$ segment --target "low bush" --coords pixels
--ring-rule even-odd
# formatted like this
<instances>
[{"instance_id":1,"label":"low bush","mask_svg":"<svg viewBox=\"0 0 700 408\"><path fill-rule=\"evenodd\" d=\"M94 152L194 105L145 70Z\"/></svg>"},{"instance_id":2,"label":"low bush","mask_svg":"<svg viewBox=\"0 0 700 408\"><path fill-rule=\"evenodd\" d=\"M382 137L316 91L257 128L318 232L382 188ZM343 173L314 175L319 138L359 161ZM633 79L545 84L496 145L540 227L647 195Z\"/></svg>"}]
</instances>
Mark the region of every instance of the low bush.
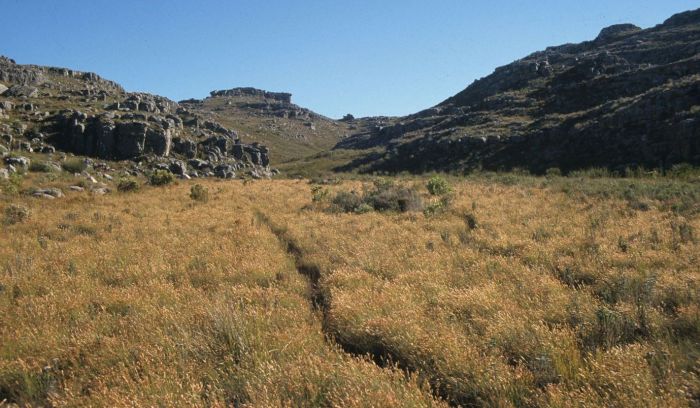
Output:
<instances>
[{"instance_id":1,"label":"low bush","mask_svg":"<svg viewBox=\"0 0 700 408\"><path fill-rule=\"evenodd\" d=\"M363 201L369 205L377 211L397 211L401 212L422 211L424 207L420 194L414 189L401 186L397 186L390 182L379 182L375 184L375 189L365 193Z\"/></svg>"},{"instance_id":2,"label":"low bush","mask_svg":"<svg viewBox=\"0 0 700 408\"><path fill-rule=\"evenodd\" d=\"M340 191L331 201L332 205L334 206L337 211L346 212L356 212L360 206L365 205L372 208L364 202L363 197L358 194L354 191L350 192L346 191Z\"/></svg>"},{"instance_id":3,"label":"low bush","mask_svg":"<svg viewBox=\"0 0 700 408\"><path fill-rule=\"evenodd\" d=\"M30 215L30 211L25 207L18 205L11 205L4 209L4 219L3 221L5 225L13 225L24 221L28 219Z\"/></svg>"},{"instance_id":4,"label":"low bush","mask_svg":"<svg viewBox=\"0 0 700 408\"><path fill-rule=\"evenodd\" d=\"M193 200L205 203L209 201L209 190L205 187L199 184L195 184L195 185L191 187L190 194L190 198Z\"/></svg>"},{"instance_id":5,"label":"low bush","mask_svg":"<svg viewBox=\"0 0 700 408\"><path fill-rule=\"evenodd\" d=\"M81 159L75 158L73 159L68 159L62 163L62 167L64 171L75 174L77 173L81 173L87 169L87 163Z\"/></svg>"},{"instance_id":6,"label":"low bush","mask_svg":"<svg viewBox=\"0 0 700 408\"><path fill-rule=\"evenodd\" d=\"M374 182L374 188L369 190L365 190L362 195L356 192L340 191L331 201L331 209L337 211L344 212L365 213L374 210L382 212L401 212L422 211L424 207L422 199L418 191L414 189L397 185L390 181L379 180Z\"/></svg>"},{"instance_id":7,"label":"low bush","mask_svg":"<svg viewBox=\"0 0 700 408\"><path fill-rule=\"evenodd\" d=\"M117 186L117 190L121 192L132 192L140 190L140 185L138 181L134 178L130 177L125 177L118 180Z\"/></svg>"},{"instance_id":8,"label":"low bush","mask_svg":"<svg viewBox=\"0 0 700 408\"><path fill-rule=\"evenodd\" d=\"M174 175L170 172L166 170L155 170L149 177L149 183L154 186L164 186L170 184L175 180Z\"/></svg>"}]
</instances>

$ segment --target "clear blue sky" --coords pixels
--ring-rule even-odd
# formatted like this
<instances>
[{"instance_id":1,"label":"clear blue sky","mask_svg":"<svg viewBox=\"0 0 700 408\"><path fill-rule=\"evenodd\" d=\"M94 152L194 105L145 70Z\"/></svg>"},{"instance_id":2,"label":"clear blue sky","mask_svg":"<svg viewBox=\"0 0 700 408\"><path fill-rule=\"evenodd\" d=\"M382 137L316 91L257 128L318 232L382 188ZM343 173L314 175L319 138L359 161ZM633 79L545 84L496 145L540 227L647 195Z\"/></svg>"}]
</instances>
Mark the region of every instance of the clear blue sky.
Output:
<instances>
[{"instance_id":1,"label":"clear blue sky","mask_svg":"<svg viewBox=\"0 0 700 408\"><path fill-rule=\"evenodd\" d=\"M0 54L14 58L17 62L67 67L96 73L123 84L127 90L157 93L177 100L208 95L209 90L246 86L294 93L294 102L334 118L349 112L358 115L402 115L428 108L463 89L474 80L491 73L493 69L548 46L593 39L604 26L628 21L646 28L660 23L672 14L700 7L698 0L351 0L344 1L326 0L186 0L0 0Z\"/></svg>"}]
</instances>

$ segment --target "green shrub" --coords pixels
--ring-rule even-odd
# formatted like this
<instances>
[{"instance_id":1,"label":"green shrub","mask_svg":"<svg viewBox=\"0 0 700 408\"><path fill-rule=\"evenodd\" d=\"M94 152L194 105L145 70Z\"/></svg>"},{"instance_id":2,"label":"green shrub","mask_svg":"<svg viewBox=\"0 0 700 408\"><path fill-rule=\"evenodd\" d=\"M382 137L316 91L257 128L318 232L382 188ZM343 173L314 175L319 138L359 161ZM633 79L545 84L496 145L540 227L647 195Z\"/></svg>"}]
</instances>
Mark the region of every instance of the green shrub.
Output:
<instances>
[{"instance_id":1,"label":"green shrub","mask_svg":"<svg viewBox=\"0 0 700 408\"><path fill-rule=\"evenodd\" d=\"M29 167L29 171L32 172L49 173L54 171L54 168L46 162L34 161L32 161Z\"/></svg>"},{"instance_id":2,"label":"green shrub","mask_svg":"<svg viewBox=\"0 0 700 408\"><path fill-rule=\"evenodd\" d=\"M441 196L450 193L452 189L448 182L443 178L439 176L434 176L429 179L426 186L430 194L436 196Z\"/></svg>"},{"instance_id":3,"label":"green shrub","mask_svg":"<svg viewBox=\"0 0 700 408\"><path fill-rule=\"evenodd\" d=\"M4 209L4 224L9 225L13 225L24 221L28 219L30 215L30 211L25 207L17 205L11 205Z\"/></svg>"},{"instance_id":4,"label":"green shrub","mask_svg":"<svg viewBox=\"0 0 700 408\"><path fill-rule=\"evenodd\" d=\"M117 190L121 192L132 192L136 191L140 189L140 185L138 181L134 178L130 177L125 177L118 180L117 186Z\"/></svg>"},{"instance_id":5,"label":"green shrub","mask_svg":"<svg viewBox=\"0 0 700 408\"><path fill-rule=\"evenodd\" d=\"M75 158L73 159L68 159L62 163L62 167L64 171L75 174L77 173L81 173L86 170L87 164L81 159Z\"/></svg>"},{"instance_id":6,"label":"green shrub","mask_svg":"<svg viewBox=\"0 0 700 408\"><path fill-rule=\"evenodd\" d=\"M170 184L175 180L174 175L170 172L166 170L155 170L149 177L149 183L154 186L162 186Z\"/></svg>"},{"instance_id":7,"label":"green shrub","mask_svg":"<svg viewBox=\"0 0 700 408\"><path fill-rule=\"evenodd\" d=\"M15 195L19 194L21 188L22 182L22 175L18 173L14 173L9 176L8 180L0 178L0 189L3 194L11 195Z\"/></svg>"},{"instance_id":8,"label":"green shrub","mask_svg":"<svg viewBox=\"0 0 700 408\"><path fill-rule=\"evenodd\" d=\"M199 184L195 184L195 185L191 187L190 194L190 198L193 200L205 203L209 201L209 190L205 187Z\"/></svg>"}]
</instances>

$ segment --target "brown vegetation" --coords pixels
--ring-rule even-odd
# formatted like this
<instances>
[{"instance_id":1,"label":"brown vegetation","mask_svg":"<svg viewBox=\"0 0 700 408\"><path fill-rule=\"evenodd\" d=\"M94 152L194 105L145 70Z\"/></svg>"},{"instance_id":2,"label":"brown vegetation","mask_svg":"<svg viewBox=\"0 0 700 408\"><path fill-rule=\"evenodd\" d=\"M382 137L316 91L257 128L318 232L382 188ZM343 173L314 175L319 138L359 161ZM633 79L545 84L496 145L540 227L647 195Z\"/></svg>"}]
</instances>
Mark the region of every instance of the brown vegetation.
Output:
<instances>
[{"instance_id":1,"label":"brown vegetation","mask_svg":"<svg viewBox=\"0 0 700 408\"><path fill-rule=\"evenodd\" d=\"M354 406L691 406L699 401L700 275L700 221L694 200L675 207L676 195L646 194L667 181L639 181L635 196L600 193L616 183L607 179L572 181L513 177L454 180L449 206L438 212L326 212L340 191L372 191L371 182L349 181L323 187L327 197L314 201L307 181L197 182L208 191L208 200L192 201L190 181L103 196L72 192L61 200L45 201L20 195L4 195L2 208L26 208L32 215L2 226L0 237L0 400L21 405ZM431 202L424 178L397 181Z\"/></svg>"}]
</instances>

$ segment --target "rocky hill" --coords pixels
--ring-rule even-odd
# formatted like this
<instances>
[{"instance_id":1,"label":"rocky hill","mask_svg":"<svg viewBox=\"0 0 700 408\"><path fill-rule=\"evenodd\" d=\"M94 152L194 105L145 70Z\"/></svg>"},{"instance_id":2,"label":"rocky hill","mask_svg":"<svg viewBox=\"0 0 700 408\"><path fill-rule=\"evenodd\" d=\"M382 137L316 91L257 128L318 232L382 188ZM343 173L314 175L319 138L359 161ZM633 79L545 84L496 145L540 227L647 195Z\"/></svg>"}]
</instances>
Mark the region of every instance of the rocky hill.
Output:
<instances>
[{"instance_id":1,"label":"rocky hill","mask_svg":"<svg viewBox=\"0 0 700 408\"><path fill-rule=\"evenodd\" d=\"M273 164L286 162L331 149L331 148L358 128L346 122L333 120L292 103L292 95L288 93L277 93L251 88L235 88L227 90L212 91L209 97L202 100L192 99L180 102L181 105L201 116L239 130L240 138L245 141L258 141L274 147L275 153L272 157Z\"/></svg>"},{"instance_id":2,"label":"rocky hill","mask_svg":"<svg viewBox=\"0 0 700 408\"><path fill-rule=\"evenodd\" d=\"M0 154L7 155L12 151L14 157L6 157L6 161L17 161L16 156L26 153L37 152L53 155L57 150L107 160L131 162L129 172L136 174L155 169L164 169L184 178L210 176L229 178L245 175L256 177L271 176L269 148L252 140L243 142L234 127L228 127L189 107L156 95L126 92L122 87L95 74L75 71L69 69L17 64L9 58L0 56Z\"/></svg>"},{"instance_id":3,"label":"rocky hill","mask_svg":"<svg viewBox=\"0 0 700 408\"><path fill-rule=\"evenodd\" d=\"M564 171L596 166L620 169L631 166L666 168L678 162L700 163L700 9L673 16L660 25L644 30L629 23L603 29L593 41L547 48L496 70L493 74L475 82L463 91L434 107L398 120L394 125L376 126L370 131L355 135L340 142L336 149L358 149L381 148L381 152L361 157L341 169L404 171L420 172L430 170L461 171L480 168L497 169L526 168L537 173L556 166Z\"/></svg>"}]
</instances>

